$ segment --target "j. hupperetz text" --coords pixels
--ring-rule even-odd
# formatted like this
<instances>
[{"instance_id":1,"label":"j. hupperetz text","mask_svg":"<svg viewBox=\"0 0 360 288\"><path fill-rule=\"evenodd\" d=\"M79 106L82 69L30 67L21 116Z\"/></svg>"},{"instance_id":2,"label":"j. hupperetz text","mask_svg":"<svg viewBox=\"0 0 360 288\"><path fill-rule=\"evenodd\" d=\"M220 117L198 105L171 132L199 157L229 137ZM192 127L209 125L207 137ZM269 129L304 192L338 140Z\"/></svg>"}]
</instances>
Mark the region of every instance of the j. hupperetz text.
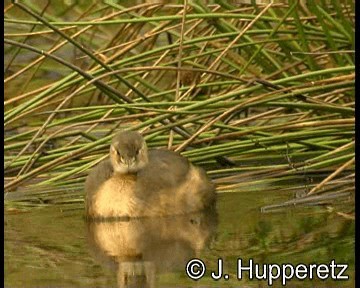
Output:
<instances>
[{"instance_id":1,"label":"j. hupperetz text","mask_svg":"<svg viewBox=\"0 0 360 288\"><path fill-rule=\"evenodd\" d=\"M275 264L262 264L256 263L251 259L244 261L240 258L237 261L237 279L240 281L246 278L252 280L258 280L267 281L270 286L272 285L275 280L279 279L284 287L287 281L294 279L302 280L307 279L316 279L324 280L328 279L337 280L348 280L349 276L345 274L348 267L348 264L339 264L332 260L328 263L316 264L318 263L306 264L302 263L295 265L289 263ZM206 269L205 263L199 259L192 259L187 264L186 269L186 273L192 280L199 280L205 275ZM223 261L220 257L218 260L217 271L211 271L210 276L213 280L217 280L224 279L225 281L230 278L229 274L224 273L224 268Z\"/></svg>"}]
</instances>

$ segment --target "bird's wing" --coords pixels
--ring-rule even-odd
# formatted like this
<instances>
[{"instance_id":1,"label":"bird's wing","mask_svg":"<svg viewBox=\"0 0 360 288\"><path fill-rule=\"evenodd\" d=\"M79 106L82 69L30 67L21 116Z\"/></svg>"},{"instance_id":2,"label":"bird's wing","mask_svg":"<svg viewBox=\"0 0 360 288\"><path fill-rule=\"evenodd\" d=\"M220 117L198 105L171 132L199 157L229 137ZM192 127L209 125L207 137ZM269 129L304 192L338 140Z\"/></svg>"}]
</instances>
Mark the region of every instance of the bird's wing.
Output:
<instances>
[{"instance_id":1,"label":"bird's wing","mask_svg":"<svg viewBox=\"0 0 360 288\"><path fill-rule=\"evenodd\" d=\"M149 191L150 194L154 191L158 191L169 188L175 187L183 182L188 172L190 164L187 159L174 152L167 150L162 150L149 150L148 157L149 155L149 163L145 168L138 172L137 180L139 189L142 191Z\"/></svg>"}]
</instances>

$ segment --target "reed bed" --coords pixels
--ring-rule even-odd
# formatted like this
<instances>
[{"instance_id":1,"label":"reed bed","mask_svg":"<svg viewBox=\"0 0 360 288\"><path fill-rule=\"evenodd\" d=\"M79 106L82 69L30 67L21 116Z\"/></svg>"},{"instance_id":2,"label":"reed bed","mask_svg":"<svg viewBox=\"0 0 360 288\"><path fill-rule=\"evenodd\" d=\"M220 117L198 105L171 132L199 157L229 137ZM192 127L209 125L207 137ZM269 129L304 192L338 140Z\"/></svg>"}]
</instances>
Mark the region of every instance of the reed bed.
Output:
<instances>
[{"instance_id":1,"label":"reed bed","mask_svg":"<svg viewBox=\"0 0 360 288\"><path fill-rule=\"evenodd\" d=\"M355 134L354 123L355 102L354 1L306 1L287 1L283 3L245 4L240 1L219 1L215 4L186 0L180 4L168 3L134 2L127 7L113 1L96 1L92 4L60 6L34 1L5 2L5 96L4 107L5 193L10 199L15 190L27 192L15 198L27 203L43 190L50 203L82 200L82 186L88 170L106 157L112 135L123 128L141 131L150 147L164 147L178 151L195 163L204 166L217 185L217 192L246 192L262 188L281 191L294 189L298 198L311 197L317 201L322 194L327 199L342 199L353 192L355 173ZM60 194L56 187L70 189L73 193Z\"/></svg>"}]
</instances>

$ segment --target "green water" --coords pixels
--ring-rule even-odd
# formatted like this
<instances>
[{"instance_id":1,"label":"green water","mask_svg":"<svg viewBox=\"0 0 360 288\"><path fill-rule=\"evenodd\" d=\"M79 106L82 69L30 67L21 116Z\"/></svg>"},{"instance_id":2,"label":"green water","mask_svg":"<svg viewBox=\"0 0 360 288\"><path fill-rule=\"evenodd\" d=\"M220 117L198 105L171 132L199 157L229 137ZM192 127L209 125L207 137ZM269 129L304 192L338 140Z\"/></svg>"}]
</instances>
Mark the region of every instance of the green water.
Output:
<instances>
[{"instance_id":1,"label":"green water","mask_svg":"<svg viewBox=\"0 0 360 288\"><path fill-rule=\"evenodd\" d=\"M332 259L337 263L345 263L349 265L344 274L349 276L349 280L337 281L331 279L323 280L316 279L295 280L287 281L286 287L355 287L354 246L355 224L353 220L340 216L325 206L319 207L298 207L274 213L261 213L259 207L290 199L293 195L262 191L243 193L230 193L219 195L217 206L217 215L193 215L179 217L86 225L83 216L83 204L58 205L33 209L29 212L16 209L5 209L5 287L269 287L266 280L249 280L246 272L241 280L237 279L237 259L241 258L246 265L250 258L257 264L289 263L296 265L300 263L309 264L329 264ZM201 259L206 266L206 272L202 278L197 281L191 280L185 273L186 262L195 257ZM218 258L222 259L227 280L223 277L217 282L210 277L212 271L217 271ZM273 287L282 287L280 281L276 280ZM345 207L354 204L344 203Z\"/></svg>"}]
</instances>

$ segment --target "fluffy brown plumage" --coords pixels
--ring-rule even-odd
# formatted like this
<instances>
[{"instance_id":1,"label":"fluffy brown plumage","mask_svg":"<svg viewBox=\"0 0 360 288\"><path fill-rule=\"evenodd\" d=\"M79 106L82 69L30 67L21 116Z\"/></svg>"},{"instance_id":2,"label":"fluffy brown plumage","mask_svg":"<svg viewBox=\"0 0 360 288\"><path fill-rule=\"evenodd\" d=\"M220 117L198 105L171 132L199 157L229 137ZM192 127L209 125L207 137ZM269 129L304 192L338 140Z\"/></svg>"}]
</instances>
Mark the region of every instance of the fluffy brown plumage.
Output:
<instances>
[{"instance_id":1,"label":"fluffy brown plumage","mask_svg":"<svg viewBox=\"0 0 360 288\"><path fill-rule=\"evenodd\" d=\"M176 152L165 150L148 149L144 140L138 132L126 131L118 134L113 138L110 149L109 157L97 165L89 174L85 182L86 198L86 213L89 218L108 218L154 216L159 216L188 213L203 210L208 207L212 207L215 201L215 191L214 186L207 176L204 170L192 164L185 158Z\"/></svg>"}]
</instances>

